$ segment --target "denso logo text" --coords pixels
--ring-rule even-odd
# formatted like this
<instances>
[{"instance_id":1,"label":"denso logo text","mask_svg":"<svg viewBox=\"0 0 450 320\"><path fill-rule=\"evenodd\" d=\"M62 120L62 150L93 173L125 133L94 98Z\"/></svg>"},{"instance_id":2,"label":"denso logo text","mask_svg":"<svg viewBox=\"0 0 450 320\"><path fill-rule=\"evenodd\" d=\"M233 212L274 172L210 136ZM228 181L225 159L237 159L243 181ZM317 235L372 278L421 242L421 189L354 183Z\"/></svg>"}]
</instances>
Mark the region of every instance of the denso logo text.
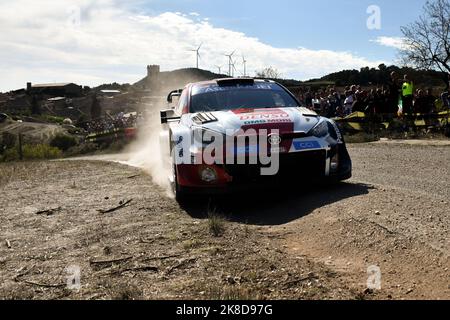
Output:
<instances>
[{"instance_id":1,"label":"denso logo text","mask_svg":"<svg viewBox=\"0 0 450 320\"><path fill-rule=\"evenodd\" d=\"M277 114L261 114L245 115L240 117L240 118L242 121L254 120L261 120L280 119L284 119L289 118L289 114L284 113L281 113Z\"/></svg>"}]
</instances>

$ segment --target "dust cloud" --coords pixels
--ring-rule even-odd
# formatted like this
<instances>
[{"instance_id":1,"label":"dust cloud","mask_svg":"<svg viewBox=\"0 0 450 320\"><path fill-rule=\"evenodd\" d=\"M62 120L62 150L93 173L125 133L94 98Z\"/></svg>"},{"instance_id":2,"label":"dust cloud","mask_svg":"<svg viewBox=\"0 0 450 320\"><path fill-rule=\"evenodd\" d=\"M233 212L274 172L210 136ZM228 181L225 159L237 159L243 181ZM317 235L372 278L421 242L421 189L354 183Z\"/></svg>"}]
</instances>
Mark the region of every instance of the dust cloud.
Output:
<instances>
[{"instance_id":1,"label":"dust cloud","mask_svg":"<svg viewBox=\"0 0 450 320\"><path fill-rule=\"evenodd\" d=\"M163 132L160 120L160 110L168 109L169 107L166 100L167 94L173 90L183 88L189 83L213 79L216 75L199 70L194 69L190 70L181 70L173 74L172 77L165 76L164 85L157 85L153 93L155 99L150 102L143 104L140 109L144 116L145 123L139 127L137 140L130 145L125 152L129 153L129 161L121 162L127 165L141 168L151 175L154 183L167 190L167 194L173 197L169 181L169 177L171 170L168 151L169 145L168 136L163 137L164 145L160 145L160 136ZM178 102L174 98L174 105Z\"/></svg>"},{"instance_id":2,"label":"dust cloud","mask_svg":"<svg viewBox=\"0 0 450 320\"><path fill-rule=\"evenodd\" d=\"M161 146L161 135L167 135L163 141L168 141L168 133L163 131L163 128L160 122L159 111L168 107L163 104L158 104L158 106L149 105L147 108L143 108L144 112L144 122L139 127L136 140L131 145L127 147L125 151L128 155L128 160L123 162L123 163L127 165L141 168L151 176L154 183L166 190L168 196L173 197L169 181L170 168L168 155L163 154L163 148L168 146Z\"/></svg>"}]
</instances>

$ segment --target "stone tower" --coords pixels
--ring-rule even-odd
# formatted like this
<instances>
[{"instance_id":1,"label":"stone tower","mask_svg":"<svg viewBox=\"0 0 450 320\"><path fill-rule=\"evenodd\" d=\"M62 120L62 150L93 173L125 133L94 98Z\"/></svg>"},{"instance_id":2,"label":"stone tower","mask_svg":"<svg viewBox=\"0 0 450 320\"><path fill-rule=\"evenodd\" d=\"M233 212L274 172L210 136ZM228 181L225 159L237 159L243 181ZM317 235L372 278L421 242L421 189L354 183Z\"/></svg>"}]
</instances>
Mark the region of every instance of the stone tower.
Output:
<instances>
[{"instance_id":1,"label":"stone tower","mask_svg":"<svg viewBox=\"0 0 450 320\"><path fill-rule=\"evenodd\" d=\"M160 66L158 65L148 65L147 68L147 73L146 88L147 88L153 91L153 90L157 90L160 86L160 81L159 77L160 73Z\"/></svg>"}]
</instances>

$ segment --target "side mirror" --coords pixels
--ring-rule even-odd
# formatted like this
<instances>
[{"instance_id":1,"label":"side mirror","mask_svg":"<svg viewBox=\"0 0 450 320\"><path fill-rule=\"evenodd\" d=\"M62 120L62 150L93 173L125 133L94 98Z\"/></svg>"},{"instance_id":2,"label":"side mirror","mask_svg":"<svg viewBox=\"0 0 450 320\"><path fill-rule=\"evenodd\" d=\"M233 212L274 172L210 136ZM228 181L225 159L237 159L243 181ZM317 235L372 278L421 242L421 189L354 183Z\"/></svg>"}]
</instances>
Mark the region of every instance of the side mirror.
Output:
<instances>
[{"instance_id":1,"label":"side mirror","mask_svg":"<svg viewBox=\"0 0 450 320\"><path fill-rule=\"evenodd\" d=\"M171 91L168 96L167 98L167 102L170 103L174 102L173 101L173 97L180 97L182 93L183 90L181 89L176 89L178 90Z\"/></svg>"}]
</instances>

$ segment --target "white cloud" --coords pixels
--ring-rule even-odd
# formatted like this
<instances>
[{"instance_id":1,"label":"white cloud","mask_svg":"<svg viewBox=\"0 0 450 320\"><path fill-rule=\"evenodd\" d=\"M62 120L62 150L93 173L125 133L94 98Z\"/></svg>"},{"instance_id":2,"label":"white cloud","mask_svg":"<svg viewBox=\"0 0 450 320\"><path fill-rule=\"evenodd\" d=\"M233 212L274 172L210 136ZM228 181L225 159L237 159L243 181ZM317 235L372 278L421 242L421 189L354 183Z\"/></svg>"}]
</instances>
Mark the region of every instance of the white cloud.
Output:
<instances>
[{"instance_id":1,"label":"white cloud","mask_svg":"<svg viewBox=\"0 0 450 320\"><path fill-rule=\"evenodd\" d=\"M376 43L380 45L397 49L404 49L406 45L405 42L404 38L400 37L395 37L381 36L374 40L369 40L372 42Z\"/></svg>"},{"instance_id":2,"label":"white cloud","mask_svg":"<svg viewBox=\"0 0 450 320\"><path fill-rule=\"evenodd\" d=\"M224 54L236 50L237 70L242 69L240 57L243 53L248 61L247 70L251 73L267 66L275 66L287 77L307 79L321 76L328 73L344 69L378 65L384 61L372 61L348 52L337 52L330 50L313 50L305 48L276 48L257 39L236 31L216 27L206 19L198 20L195 15L168 12L151 16L133 11L124 2L117 0L69 0L65 1L49 0L34 1L17 0L0 2L0 68L2 75L0 79L0 91L24 87L27 81L40 82L71 81L86 85L96 85L107 82L136 82L145 75L147 64L160 64L163 70L195 66L195 54L189 51L195 44L202 43L200 67L204 69L216 70L215 65L223 65L226 71L227 59ZM77 7L81 19L77 21Z\"/></svg>"}]
</instances>

